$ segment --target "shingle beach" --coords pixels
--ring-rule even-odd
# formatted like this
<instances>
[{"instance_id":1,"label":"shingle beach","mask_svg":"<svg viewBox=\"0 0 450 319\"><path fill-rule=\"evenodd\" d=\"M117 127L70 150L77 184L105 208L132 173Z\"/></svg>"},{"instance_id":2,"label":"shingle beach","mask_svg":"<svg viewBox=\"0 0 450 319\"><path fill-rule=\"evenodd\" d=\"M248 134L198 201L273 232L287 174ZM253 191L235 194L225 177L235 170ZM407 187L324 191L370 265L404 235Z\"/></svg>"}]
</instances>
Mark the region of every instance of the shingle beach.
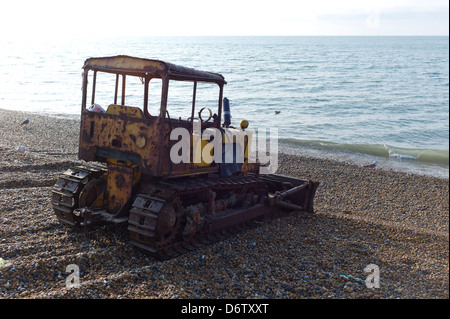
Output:
<instances>
[{"instance_id":1,"label":"shingle beach","mask_svg":"<svg viewBox=\"0 0 450 319\"><path fill-rule=\"evenodd\" d=\"M278 173L321 182L315 197L315 214L291 212L268 218L250 228L167 261L158 261L130 245L126 229L117 230L108 225L84 233L70 229L60 224L54 215L51 203L51 189L59 174L71 166L83 162L78 159L79 120L28 114L0 109L0 299L39 298L235 298L341 299L356 298L449 299L449 179L398 172L380 168L369 168L338 161L280 154ZM71 289L66 286L66 266L76 264L80 271L80 287ZM369 265L376 265L379 271L379 287L368 288L364 280L371 274L363 270ZM27 117L31 118L28 125L20 125ZM17 151L20 144L25 152Z\"/></svg>"}]
</instances>

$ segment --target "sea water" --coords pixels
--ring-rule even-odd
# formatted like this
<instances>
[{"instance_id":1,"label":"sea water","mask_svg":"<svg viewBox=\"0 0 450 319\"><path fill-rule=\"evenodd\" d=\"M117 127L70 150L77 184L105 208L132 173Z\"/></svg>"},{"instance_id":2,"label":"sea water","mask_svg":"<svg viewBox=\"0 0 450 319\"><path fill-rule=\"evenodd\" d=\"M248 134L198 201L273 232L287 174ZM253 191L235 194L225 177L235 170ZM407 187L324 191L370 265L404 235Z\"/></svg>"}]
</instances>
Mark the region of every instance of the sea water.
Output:
<instances>
[{"instance_id":1,"label":"sea water","mask_svg":"<svg viewBox=\"0 0 450 319\"><path fill-rule=\"evenodd\" d=\"M14 41L3 42L0 51L0 108L22 111L26 114L35 112L68 117L79 117L81 105L81 76L83 64L86 58L115 55L125 55L157 59L201 70L221 73L226 78L225 95L230 101L233 125L238 126L242 118L250 121L249 129L276 129L280 151L353 162L362 165L377 160L385 168L448 177L449 169L449 37L324 37L144 37L90 38Z\"/></svg>"}]
</instances>

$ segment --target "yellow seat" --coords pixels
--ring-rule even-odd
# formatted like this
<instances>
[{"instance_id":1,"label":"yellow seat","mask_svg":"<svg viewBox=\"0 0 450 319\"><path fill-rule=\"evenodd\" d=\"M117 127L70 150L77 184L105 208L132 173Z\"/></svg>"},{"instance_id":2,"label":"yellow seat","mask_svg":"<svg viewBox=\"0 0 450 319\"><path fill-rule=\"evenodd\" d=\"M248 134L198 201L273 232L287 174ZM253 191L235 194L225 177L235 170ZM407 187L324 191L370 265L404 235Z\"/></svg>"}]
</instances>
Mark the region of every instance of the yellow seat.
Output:
<instances>
[{"instance_id":1,"label":"yellow seat","mask_svg":"<svg viewBox=\"0 0 450 319\"><path fill-rule=\"evenodd\" d=\"M143 112L140 108L136 107L125 106L121 105L112 104L110 105L109 105L106 112L107 114L118 115L123 116L124 115L128 117L140 118L144 118Z\"/></svg>"}]
</instances>

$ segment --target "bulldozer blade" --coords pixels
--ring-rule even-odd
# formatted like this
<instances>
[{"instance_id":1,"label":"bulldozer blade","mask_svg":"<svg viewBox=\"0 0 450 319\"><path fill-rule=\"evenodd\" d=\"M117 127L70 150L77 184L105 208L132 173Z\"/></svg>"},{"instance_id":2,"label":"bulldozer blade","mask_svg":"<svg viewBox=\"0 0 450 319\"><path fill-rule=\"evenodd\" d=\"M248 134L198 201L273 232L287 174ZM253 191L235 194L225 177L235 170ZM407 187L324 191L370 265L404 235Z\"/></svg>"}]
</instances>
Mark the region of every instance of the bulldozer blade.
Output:
<instances>
[{"instance_id":1,"label":"bulldozer blade","mask_svg":"<svg viewBox=\"0 0 450 319\"><path fill-rule=\"evenodd\" d=\"M261 177L268 187L270 193L275 194L269 201L271 205L276 205L291 209L305 211L312 214L314 211L313 202L316 191L320 183L310 180L308 181L277 174L269 174L267 175L262 175Z\"/></svg>"}]
</instances>

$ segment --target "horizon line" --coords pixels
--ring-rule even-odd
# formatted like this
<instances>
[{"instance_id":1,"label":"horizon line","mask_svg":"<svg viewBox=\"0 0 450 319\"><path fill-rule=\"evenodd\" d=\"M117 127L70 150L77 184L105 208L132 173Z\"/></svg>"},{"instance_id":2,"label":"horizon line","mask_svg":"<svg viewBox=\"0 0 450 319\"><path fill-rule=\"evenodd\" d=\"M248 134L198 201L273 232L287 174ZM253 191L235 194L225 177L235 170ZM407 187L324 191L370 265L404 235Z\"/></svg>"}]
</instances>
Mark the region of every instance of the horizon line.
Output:
<instances>
[{"instance_id":1,"label":"horizon line","mask_svg":"<svg viewBox=\"0 0 450 319\"><path fill-rule=\"evenodd\" d=\"M339 34L333 35L334 34L325 35L327 34L313 35L285 35L281 34L277 35L254 35L250 34L246 35L207 35L193 34L191 35L105 35L101 36L102 38L119 37L449 37L449 34L434 34L426 35L419 34L415 35L405 34L397 34L387 35L379 34L381 35L363 34L359 35L357 34L351 35L353 34L344 35ZM79 38L87 37L91 37L84 35L85 36L79 35L81 36L67 36L70 37L81 37ZM99 36L91 36L94 37L101 37Z\"/></svg>"}]
</instances>

